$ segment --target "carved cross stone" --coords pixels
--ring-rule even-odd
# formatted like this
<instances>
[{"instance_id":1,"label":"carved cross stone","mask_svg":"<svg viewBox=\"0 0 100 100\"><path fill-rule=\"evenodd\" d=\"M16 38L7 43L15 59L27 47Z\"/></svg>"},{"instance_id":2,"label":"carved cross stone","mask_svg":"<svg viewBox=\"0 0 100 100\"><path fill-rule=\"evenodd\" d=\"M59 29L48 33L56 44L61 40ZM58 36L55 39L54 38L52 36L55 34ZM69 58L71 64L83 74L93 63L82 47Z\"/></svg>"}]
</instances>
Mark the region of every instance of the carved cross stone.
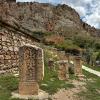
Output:
<instances>
[{"instance_id":1,"label":"carved cross stone","mask_svg":"<svg viewBox=\"0 0 100 100\"><path fill-rule=\"evenodd\" d=\"M38 94L38 88L39 90L38 81L39 81L43 79L44 74L44 70L43 65L44 67L43 60L43 51L42 49L35 46L22 46L24 47L20 47L19 50L19 73L20 77L19 88L19 94L24 95L34 95Z\"/></svg>"},{"instance_id":2,"label":"carved cross stone","mask_svg":"<svg viewBox=\"0 0 100 100\"><path fill-rule=\"evenodd\" d=\"M68 67L68 62L63 60L64 61L60 61L56 62L58 63L58 76L59 80L67 80L69 78Z\"/></svg>"},{"instance_id":3,"label":"carved cross stone","mask_svg":"<svg viewBox=\"0 0 100 100\"><path fill-rule=\"evenodd\" d=\"M76 76L80 76L78 77L82 76L82 64L81 57L77 56L74 58L74 68L75 72L74 70Z\"/></svg>"}]
</instances>

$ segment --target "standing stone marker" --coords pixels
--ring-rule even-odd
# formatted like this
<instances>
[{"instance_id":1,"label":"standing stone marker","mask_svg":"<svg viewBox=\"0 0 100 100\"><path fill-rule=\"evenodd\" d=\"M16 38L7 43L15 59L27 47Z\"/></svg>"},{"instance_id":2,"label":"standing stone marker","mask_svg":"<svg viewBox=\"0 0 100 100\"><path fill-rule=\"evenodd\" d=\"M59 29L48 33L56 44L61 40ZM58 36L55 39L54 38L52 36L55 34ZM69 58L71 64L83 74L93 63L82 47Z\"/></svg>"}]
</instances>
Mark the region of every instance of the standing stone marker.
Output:
<instances>
[{"instance_id":1,"label":"standing stone marker","mask_svg":"<svg viewBox=\"0 0 100 100\"><path fill-rule=\"evenodd\" d=\"M68 61L69 64L70 62L70 54L68 53L66 53L66 58Z\"/></svg>"},{"instance_id":2,"label":"standing stone marker","mask_svg":"<svg viewBox=\"0 0 100 100\"><path fill-rule=\"evenodd\" d=\"M80 76L78 77L82 76L82 64L81 57L77 56L74 58L74 68L75 72L74 70L76 76Z\"/></svg>"},{"instance_id":3,"label":"standing stone marker","mask_svg":"<svg viewBox=\"0 0 100 100\"><path fill-rule=\"evenodd\" d=\"M19 74L20 78L19 87L19 94L22 95L37 95L38 93L39 88L38 81L42 80L44 75L44 70L43 55L43 51L42 49L35 46L34 46L26 45L28 46L23 46L19 48Z\"/></svg>"},{"instance_id":4,"label":"standing stone marker","mask_svg":"<svg viewBox=\"0 0 100 100\"><path fill-rule=\"evenodd\" d=\"M60 61L56 62L58 63L58 76L59 80L67 80L69 78L68 67L68 62L63 60L64 61Z\"/></svg>"}]
</instances>

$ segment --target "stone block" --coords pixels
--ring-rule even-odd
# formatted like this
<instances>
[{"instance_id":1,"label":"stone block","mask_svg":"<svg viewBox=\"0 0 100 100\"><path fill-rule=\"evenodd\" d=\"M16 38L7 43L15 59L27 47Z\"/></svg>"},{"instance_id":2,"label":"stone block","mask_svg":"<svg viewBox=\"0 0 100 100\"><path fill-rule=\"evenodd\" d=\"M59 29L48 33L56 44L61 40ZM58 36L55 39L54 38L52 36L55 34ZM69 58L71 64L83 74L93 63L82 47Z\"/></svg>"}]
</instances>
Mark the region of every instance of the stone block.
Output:
<instances>
[{"instance_id":1,"label":"stone block","mask_svg":"<svg viewBox=\"0 0 100 100\"><path fill-rule=\"evenodd\" d=\"M2 44L3 46L7 46L7 42L5 41L3 41Z\"/></svg>"},{"instance_id":2,"label":"stone block","mask_svg":"<svg viewBox=\"0 0 100 100\"><path fill-rule=\"evenodd\" d=\"M1 44L0 46L0 50L3 48Z\"/></svg>"},{"instance_id":3,"label":"stone block","mask_svg":"<svg viewBox=\"0 0 100 100\"><path fill-rule=\"evenodd\" d=\"M2 41L6 41L7 37L6 39L6 36L2 36Z\"/></svg>"},{"instance_id":4,"label":"stone block","mask_svg":"<svg viewBox=\"0 0 100 100\"><path fill-rule=\"evenodd\" d=\"M14 51L18 51L20 49L18 47L14 47Z\"/></svg>"},{"instance_id":5,"label":"stone block","mask_svg":"<svg viewBox=\"0 0 100 100\"><path fill-rule=\"evenodd\" d=\"M11 51L13 51L13 46L10 46L8 49Z\"/></svg>"},{"instance_id":6,"label":"stone block","mask_svg":"<svg viewBox=\"0 0 100 100\"><path fill-rule=\"evenodd\" d=\"M7 42L7 46L11 46L11 43L9 42Z\"/></svg>"},{"instance_id":7,"label":"stone block","mask_svg":"<svg viewBox=\"0 0 100 100\"><path fill-rule=\"evenodd\" d=\"M37 54L38 56L38 50L39 50L41 49L35 46L26 45L28 46L23 46L19 48L19 71L20 77L19 90L19 94L24 95L33 95L38 94L38 88L39 90L38 82L38 78L41 79L38 73L42 73L44 72L43 70L39 71L40 68L43 69L43 62L42 62L40 67L38 64L38 59L39 59L41 58L42 60L42 53L41 56L38 58Z\"/></svg>"},{"instance_id":8,"label":"stone block","mask_svg":"<svg viewBox=\"0 0 100 100\"><path fill-rule=\"evenodd\" d=\"M6 54L6 51L2 49L0 51L0 55L2 55Z\"/></svg>"},{"instance_id":9,"label":"stone block","mask_svg":"<svg viewBox=\"0 0 100 100\"><path fill-rule=\"evenodd\" d=\"M3 50L5 51L9 51L8 50L7 46L3 46Z\"/></svg>"},{"instance_id":10,"label":"stone block","mask_svg":"<svg viewBox=\"0 0 100 100\"><path fill-rule=\"evenodd\" d=\"M2 55L0 55L0 64L4 64L4 56Z\"/></svg>"},{"instance_id":11,"label":"stone block","mask_svg":"<svg viewBox=\"0 0 100 100\"><path fill-rule=\"evenodd\" d=\"M4 62L5 65L10 66L11 66L11 60L5 59Z\"/></svg>"},{"instance_id":12,"label":"stone block","mask_svg":"<svg viewBox=\"0 0 100 100\"><path fill-rule=\"evenodd\" d=\"M57 62L58 64L58 76L59 80L67 80L69 77L68 66L68 62L66 61L59 61Z\"/></svg>"},{"instance_id":13,"label":"stone block","mask_svg":"<svg viewBox=\"0 0 100 100\"><path fill-rule=\"evenodd\" d=\"M4 55L4 58L7 59L11 59L11 56L9 55Z\"/></svg>"},{"instance_id":14,"label":"stone block","mask_svg":"<svg viewBox=\"0 0 100 100\"><path fill-rule=\"evenodd\" d=\"M19 94L22 95L37 95L39 90L39 86L37 82L33 81L29 81L31 82L19 82Z\"/></svg>"},{"instance_id":15,"label":"stone block","mask_svg":"<svg viewBox=\"0 0 100 100\"><path fill-rule=\"evenodd\" d=\"M75 72L74 70L76 76L81 76L82 74L82 64L81 57L77 56L75 57L74 58L74 68Z\"/></svg>"}]
</instances>

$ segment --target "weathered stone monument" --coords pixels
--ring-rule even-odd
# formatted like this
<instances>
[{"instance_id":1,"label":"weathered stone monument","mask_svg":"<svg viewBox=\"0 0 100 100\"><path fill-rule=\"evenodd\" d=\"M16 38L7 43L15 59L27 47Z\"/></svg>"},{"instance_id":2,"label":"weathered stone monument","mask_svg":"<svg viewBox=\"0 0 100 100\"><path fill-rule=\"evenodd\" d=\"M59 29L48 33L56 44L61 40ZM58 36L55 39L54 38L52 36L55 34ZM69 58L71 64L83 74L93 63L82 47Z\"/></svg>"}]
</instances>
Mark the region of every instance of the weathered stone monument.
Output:
<instances>
[{"instance_id":1,"label":"weathered stone monument","mask_svg":"<svg viewBox=\"0 0 100 100\"><path fill-rule=\"evenodd\" d=\"M83 76L82 73L82 62L81 57L77 56L75 56L74 59L74 71L75 75L79 77Z\"/></svg>"},{"instance_id":2,"label":"weathered stone monument","mask_svg":"<svg viewBox=\"0 0 100 100\"><path fill-rule=\"evenodd\" d=\"M70 61L70 54L68 53L64 54L66 55L66 58L69 64Z\"/></svg>"},{"instance_id":3,"label":"weathered stone monument","mask_svg":"<svg viewBox=\"0 0 100 100\"><path fill-rule=\"evenodd\" d=\"M56 62L58 63L58 76L59 80L67 80L69 78L68 67L68 62L63 60L64 61L60 61Z\"/></svg>"},{"instance_id":4,"label":"weathered stone monument","mask_svg":"<svg viewBox=\"0 0 100 100\"><path fill-rule=\"evenodd\" d=\"M20 79L19 86L19 94L22 95L37 95L38 93L39 88L38 81L42 80L44 75L44 70L43 55L43 51L42 49L35 46L34 46L26 45L28 46L23 46L19 48L19 75Z\"/></svg>"}]
</instances>

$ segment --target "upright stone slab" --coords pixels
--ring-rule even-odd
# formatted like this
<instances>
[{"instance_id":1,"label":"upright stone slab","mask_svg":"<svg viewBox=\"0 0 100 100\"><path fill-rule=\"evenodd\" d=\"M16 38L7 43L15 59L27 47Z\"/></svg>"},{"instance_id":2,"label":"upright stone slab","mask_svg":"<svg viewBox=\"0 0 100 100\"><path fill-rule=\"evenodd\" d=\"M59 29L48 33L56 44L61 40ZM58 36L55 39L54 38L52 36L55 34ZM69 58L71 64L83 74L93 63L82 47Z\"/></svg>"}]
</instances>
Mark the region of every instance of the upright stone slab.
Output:
<instances>
[{"instance_id":1,"label":"upright stone slab","mask_svg":"<svg viewBox=\"0 0 100 100\"><path fill-rule=\"evenodd\" d=\"M70 60L70 54L68 53L66 53L66 58L69 64Z\"/></svg>"},{"instance_id":2,"label":"upright stone slab","mask_svg":"<svg viewBox=\"0 0 100 100\"><path fill-rule=\"evenodd\" d=\"M74 68L75 72L74 70L75 75L79 77L83 76L82 73L82 64L81 57L77 56L75 57L74 58Z\"/></svg>"},{"instance_id":3,"label":"upright stone slab","mask_svg":"<svg viewBox=\"0 0 100 100\"><path fill-rule=\"evenodd\" d=\"M68 67L68 62L63 60L64 61L60 61L56 62L58 63L58 76L59 80L67 80L69 78Z\"/></svg>"},{"instance_id":4,"label":"upright stone slab","mask_svg":"<svg viewBox=\"0 0 100 100\"><path fill-rule=\"evenodd\" d=\"M20 78L19 87L19 94L22 95L37 95L38 93L39 88L38 83L38 81L42 80L44 75L44 71L43 56L43 50L35 46L31 46L27 45L29 46L24 46L19 48L19 61L20 59L19 64L19 74Z\"/></svg>"}]
</instances>

